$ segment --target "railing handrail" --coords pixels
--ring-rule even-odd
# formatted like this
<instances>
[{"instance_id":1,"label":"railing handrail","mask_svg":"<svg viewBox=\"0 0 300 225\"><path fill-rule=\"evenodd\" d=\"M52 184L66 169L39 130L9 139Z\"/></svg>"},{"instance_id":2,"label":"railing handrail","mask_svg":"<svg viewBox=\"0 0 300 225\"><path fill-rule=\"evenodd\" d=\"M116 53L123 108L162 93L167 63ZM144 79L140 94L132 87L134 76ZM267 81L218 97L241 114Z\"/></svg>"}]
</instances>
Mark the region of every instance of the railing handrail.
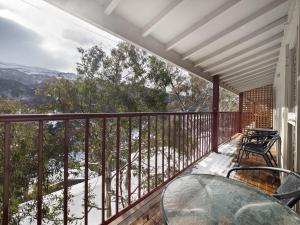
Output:
<instances>
[{"instance_id":1,"label":"railing handrail","mask_svg":"<svg viewBox=\"0 0 300 225\"><path fill-rule=\"evenodd\" d=\"M94 119L109 118L126 117L149 116L154 116L161 115L159 116L168 115L185 115L206 114L210 114L213 112L126 112L122 113L63 113L55 114L57 113L39 114L1 114L0 117L0 122L22 122L29 121L27 122L33 121L46 120L50 121L54 120L81 119Z\"/></svg>"}]
</instances>

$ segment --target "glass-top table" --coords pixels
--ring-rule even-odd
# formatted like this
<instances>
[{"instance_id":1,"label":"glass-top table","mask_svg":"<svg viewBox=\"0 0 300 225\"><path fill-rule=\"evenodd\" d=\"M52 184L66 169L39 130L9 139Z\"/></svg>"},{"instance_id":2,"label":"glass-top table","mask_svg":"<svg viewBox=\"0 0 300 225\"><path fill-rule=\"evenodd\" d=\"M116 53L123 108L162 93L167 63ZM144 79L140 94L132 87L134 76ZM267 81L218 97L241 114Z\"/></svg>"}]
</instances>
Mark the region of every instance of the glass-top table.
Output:
<instances>
[{"instance_id":1,"label":"glass-top table","mask_svg":"<svg viewBox=\"0 0 300 225\"><path fill-rule=\"evenodd\" d=\"M277 131L272 129L266 128L246 128L245 130L251 131L266 132L277 132Z\"/></svg>"},{"instance_id":2,"label":"glass-top table","mask_svg":"<svg viewBox=\"0 0 300 225\"><path fill-rule=\"evenodd\" d=\"M296 225L300 224L300 218L297 214L287 207L279 203L278 200L254 188L234 180L219 176L211 175L188 175L177 178L167 186L163 192L161 202L161 208L164 221L168 225L270 225Z\"/></svg>"}]
</instances>

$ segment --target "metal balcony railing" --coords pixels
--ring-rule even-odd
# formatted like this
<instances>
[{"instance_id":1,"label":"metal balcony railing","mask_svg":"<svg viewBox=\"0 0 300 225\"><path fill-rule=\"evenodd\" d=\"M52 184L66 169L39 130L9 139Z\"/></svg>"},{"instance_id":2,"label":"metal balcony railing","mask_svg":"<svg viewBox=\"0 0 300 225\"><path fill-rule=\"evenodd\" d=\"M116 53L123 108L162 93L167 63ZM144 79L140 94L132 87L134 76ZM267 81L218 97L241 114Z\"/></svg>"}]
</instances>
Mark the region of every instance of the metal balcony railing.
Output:
<instances>
[{"instance_id":1,"label":"metal balcony railing","mask_svg":"<svg viewBox=\"0 0 300 225\"><path fill-rule=\"evenodd\" d=\"M213 113L207 112L167 113L135 113L79 114L27 115L0 115L0 142L2 150L1 187L1 208L2 225L13 224L15 219L26 220L31 219L32 224L51 224L54 215L61 224L69 224L80 219L82 224L89 224L90 220L96 220L101 224L107 224L115 219L170 181L211 151L212 145L212 121ZM219 113L219 134L218 143L222 143L238 131L239 113L233 112ZM23 181L16 178L24 171L17 171L14 167L18 167L18 159L23 162L15 152L22 152L32 168L29 188L22 188L24 194L16 188L29 185ZM72 212L75 206L81 206L81 202L73 202L78 200L78 196L82 196L82 214L76 215ZM57 206L51 204L51 196L55 196L54 201L62 203ZM53 208L61 210L49 218L48 212L53 212ZM78 187L83 195L71 193ZM98 218L92 218L88 215L94 210ZM74 172L83 176L73 175ZM28 158L27 152L32 152ZM17 203L19 207L13 207Z\"/></svg>"}]
</instances>

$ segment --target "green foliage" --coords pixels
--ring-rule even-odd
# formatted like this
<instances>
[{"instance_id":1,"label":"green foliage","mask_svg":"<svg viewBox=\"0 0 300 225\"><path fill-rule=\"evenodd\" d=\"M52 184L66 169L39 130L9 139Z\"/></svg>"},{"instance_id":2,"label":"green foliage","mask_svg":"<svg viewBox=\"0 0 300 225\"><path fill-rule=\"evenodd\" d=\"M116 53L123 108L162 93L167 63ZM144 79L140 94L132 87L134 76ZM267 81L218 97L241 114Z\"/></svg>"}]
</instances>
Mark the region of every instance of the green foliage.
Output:
<instances>
[{"instance_id":1,"label":"green foliage","mask_svg":"<svg viewBox=\"0 0 300 225\"><path fill-rule=\"evenodd\" d=\"M139 49L127 43L123 42L112 49L107 55L100 46L95 46L89 49L78 48L81 58L77 65L78 78L74 80L68 80L60 78L55 78L41 84L36 91L36 94L45 96L49 99L34 109L30 109L19 102L0 98L0 113L12 114L23 113L90 113L168 111L211 111L212 88L211 84L194 76ZM10 184L10 217L11 224L16 224L31 213L35 209L37 166L37 123L21 123L13 126L12 131L13 135L10 160L11 169ZM55 224L59 224L63 221L56 219L61 212L63 205L62 198L51 194L63 188L61 182L54 182L52 177L56 174L62 175L63 160L64 126L63 121L55 121L55 123L44 123L43 169L44 173L43 182L43 191L53 203L50 207L44 203L43 210L44 222L51 221ZM115 169L115 152L116 120L106 120L106 142L105 165L102 165L102 154L101 150L103 143L102 139L99 135L103 130L103 119L90 122L89 159L89 168L100 175L105 166L107 200L106 203L107 215L110 215L111 201L109 200L113 191L110 186L112 173ZM84 121L70 121L70 154L83 154L84 144ZM128 157L126 149L128 142L128 121L121 120L121 142L120 169L121 182L126 184L128 174L126 161ZM236 97L231 93L222 90L220 110L230 111L236 109ZM69 156L69 168L80 169L80 161ZM0 124L0 146L3 146L3 124ZM73 215L69 215L69 222L75 223L83 218L77 218ZM137 140L132 140L132 153L137 152ZM89 210L93 208L99 208L93 201L92 195L89 204ZM132 126L133 131L138 129L138 122L133 119ZM146 139L147 131L145 128L142 132L142 138ZM0 180L3 180L3 167L0 167ZM27 204L20 213L19 204ZM122 205L126 207L126 199L121 197ZM151 136L150 145L154 147L154 137ZM151 129L153 129L154 121L150 120ZM0 184L0 194L2 199L2 184ZM142 152L142 157L147 158L146 152ZM162 120L158 120L158 126L161 127ZM142 167L142 173L146 174L146 169ZM152 177L149 184L155 184ZM160 128L157 136L162 136ZM1 163L4 157L1 153L0 159ZM147 147L143 142L143 150ZM72 201L71 194L68 201ZM143 188L147 184L142 183ZM133 163L133 168L137 168Z\"/></svg>"},{"instance_id":2,"label":"green foliage","mask_svg":"<svg viewBox=\"0 0 300 225\"><path fill-rule=\"evenodd\" d=\"M237 95L222 88L220 90L220 95L219 110L224 112L229 111L237 111L239 110L239 106L238 97Z\"/></svg>"}]
</instances>

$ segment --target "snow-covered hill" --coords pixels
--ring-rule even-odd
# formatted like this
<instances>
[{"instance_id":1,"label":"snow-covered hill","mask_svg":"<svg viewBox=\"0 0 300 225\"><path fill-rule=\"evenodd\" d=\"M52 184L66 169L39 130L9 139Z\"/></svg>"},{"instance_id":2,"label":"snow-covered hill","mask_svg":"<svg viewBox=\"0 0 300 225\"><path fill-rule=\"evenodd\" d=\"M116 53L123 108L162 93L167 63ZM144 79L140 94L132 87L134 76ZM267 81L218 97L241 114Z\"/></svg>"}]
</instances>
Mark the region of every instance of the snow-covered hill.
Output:
<instances>
[{"instance_id":1,"label":"snow-covered hill","mask_svg":"<svg viewBox=\"0 0 300 225\"><path fill-rule=\"evenodd\" d=\"M20 65L12 63L0 62L0 96L6 98L14 98L25 101L29 101L29 102L35 98L34 91L38 85L49 79L54 78L63 78L71 80L76 80L76 74L70 73L65 73L53 70L43 68L35 67Z\"/></svg>"}]
</instances>

